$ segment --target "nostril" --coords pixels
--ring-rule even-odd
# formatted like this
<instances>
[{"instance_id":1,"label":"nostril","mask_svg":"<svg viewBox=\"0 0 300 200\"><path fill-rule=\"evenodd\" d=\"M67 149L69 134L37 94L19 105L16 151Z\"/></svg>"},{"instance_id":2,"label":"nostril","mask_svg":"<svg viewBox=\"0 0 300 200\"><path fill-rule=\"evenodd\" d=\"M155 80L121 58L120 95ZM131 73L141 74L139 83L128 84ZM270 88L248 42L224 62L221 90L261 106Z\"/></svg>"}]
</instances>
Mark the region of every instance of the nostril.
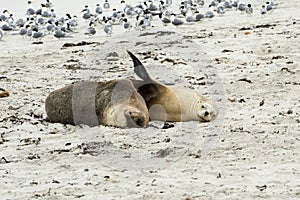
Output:
<instances>
[{"instance_id":1,"label":"nostril","mask_svg":"<svg viewBox=\"0 0 300 200\"><path fill-rule=\"evenodd\" d=\"M209 114L209 112L207 111L205 111L204 116L208 116Z\"/></svg>"},{"instance_id":2,"label":"nostril","mask_svg":"<svg viewBox=\"0 0 300 200\"><path fill-rule=\"evenodd\" d=\"M142 127L143 125L144 127L144 119L142 118L138 118L136 121L136 123L137 125Z\"/></svg>"},{"instance_id":3,"label":"nostril","mask_svg":"<svg viewBox=\"0 0 300 200\"><path fill-rule=\"evenodd\" d=\"M128 115L129 113L128 117L130 118L131 122L134 126L144 127L146 123L146 120L142 114L138 112L132 111L128 111Z\"/></svg>"}]
</instances>

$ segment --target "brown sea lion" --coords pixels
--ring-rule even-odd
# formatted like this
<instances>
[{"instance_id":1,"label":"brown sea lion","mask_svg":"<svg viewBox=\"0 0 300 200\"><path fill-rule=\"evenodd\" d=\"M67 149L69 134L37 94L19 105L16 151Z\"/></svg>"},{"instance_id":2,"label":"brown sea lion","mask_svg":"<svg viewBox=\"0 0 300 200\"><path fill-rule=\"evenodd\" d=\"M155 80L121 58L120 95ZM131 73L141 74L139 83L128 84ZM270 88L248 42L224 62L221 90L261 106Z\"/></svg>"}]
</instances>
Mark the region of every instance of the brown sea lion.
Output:
<instances>
[{"instance_id":1,"label":"brown sea lion","mask_svg":"<svg viewBox=\"0 0 300 200\"><path fill-rule=\"evenodd\" d=\"M135 88L130 80L123 79L119 80L115 80L104 82L81 82L73 84L51 92L46 99L45 106L47 116L50 122L78 125L76 124L85 124L90 126L105 125L119 127L144 127L148 125L149 121L149 114L144 100Z\"/></svg>"}]
</instances>

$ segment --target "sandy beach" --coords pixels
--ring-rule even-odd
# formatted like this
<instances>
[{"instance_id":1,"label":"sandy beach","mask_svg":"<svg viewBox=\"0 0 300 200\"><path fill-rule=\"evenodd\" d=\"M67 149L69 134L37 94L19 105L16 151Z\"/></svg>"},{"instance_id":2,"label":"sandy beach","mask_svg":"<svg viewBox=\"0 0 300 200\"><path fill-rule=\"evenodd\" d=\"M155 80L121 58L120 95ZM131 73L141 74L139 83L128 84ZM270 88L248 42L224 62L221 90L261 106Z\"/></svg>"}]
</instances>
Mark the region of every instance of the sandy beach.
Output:
<instances>
[{"instance_id":1,"label":"sandy beach","mask_svg":"<svg viewBox=\"0 0 300 200\"><path fill-rule=\"evenodd\" d=\"M299 11L300 3L292 0L278 1L279 6L266 16L259 13L263 1L249 1L255 9L251 15L239 12L234 9L228 10L224 15L177 27L170 24L164 27L157 17L153 19L152 26L143 31L137 30L126 31L116 26L111 37L105 35L101 26L96 26L97 33L90 37L84 34L89 24L80 18L77 33L68 38L57 39L51 35L43 37L40 44L33 44L39 41L20 36L17 31L6 31L0 43L0 87L10 92L10 97L0 98L0 191L1 199L131 199L183 199L187 200L212 199L300 199L300 70L299 66L300 54L300 16ZM200 91L215 102L220 112L216 120L206 123L193 122L171 123L169 128L163 129L163 122L151 121L148 128L119 128L103 126L91 127L80 125L76 126L50 123L46 120L45 99L51 91L78 81L94 80L101 81L135 77L132 62L126 50L134 52L144 64L154 79L165 84L174 84ZM73 13L80 12L80 2L76 2ZM90 5L94 5L95 1L89 1Z\"/></svg>"}]
</instances>

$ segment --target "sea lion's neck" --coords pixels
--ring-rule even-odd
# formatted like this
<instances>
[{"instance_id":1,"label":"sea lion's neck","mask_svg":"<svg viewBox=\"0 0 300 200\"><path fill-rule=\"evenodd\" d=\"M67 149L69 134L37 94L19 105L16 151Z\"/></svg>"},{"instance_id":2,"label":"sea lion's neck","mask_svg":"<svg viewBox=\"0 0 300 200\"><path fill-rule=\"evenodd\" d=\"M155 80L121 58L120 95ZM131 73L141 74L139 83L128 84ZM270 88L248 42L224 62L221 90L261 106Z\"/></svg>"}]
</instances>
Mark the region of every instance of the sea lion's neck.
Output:
<instances>
[{"instance_id":1,"label":"sea lion's neck","mask_svg":"<svg viewBox=\"0 0 300 200\"><path fill-rule=\"evenodd\" d=\"M198 109L199 104L198 100L195 98L194 97L191 101L190 107L189 108L189 112L192 119L190 120L198 120L199 116L198 118L198 113L199 107Z\"/></svg>"}]
</instances>

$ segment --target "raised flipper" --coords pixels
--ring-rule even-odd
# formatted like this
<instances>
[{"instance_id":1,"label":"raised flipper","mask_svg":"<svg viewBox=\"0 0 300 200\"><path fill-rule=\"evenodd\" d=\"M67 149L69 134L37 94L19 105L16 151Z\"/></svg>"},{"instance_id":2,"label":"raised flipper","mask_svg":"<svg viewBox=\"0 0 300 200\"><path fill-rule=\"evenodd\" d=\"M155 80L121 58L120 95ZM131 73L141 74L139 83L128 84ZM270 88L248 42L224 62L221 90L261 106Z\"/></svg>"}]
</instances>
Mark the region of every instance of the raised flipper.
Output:
<instances>
[{"instance_id":1,"label":"raised flipper","mask_svg":"<svg viewBox=\"0 0 300 200\"><path fill-rule=\"evenodd\" d=\"M134 71L138 77L142 79L144 81L148 82L152 81L152 80L144 66L140 61L134 54L127 50L128 53L132 59L132 60L134 64Z\"/></svg>"}]
</instances>

